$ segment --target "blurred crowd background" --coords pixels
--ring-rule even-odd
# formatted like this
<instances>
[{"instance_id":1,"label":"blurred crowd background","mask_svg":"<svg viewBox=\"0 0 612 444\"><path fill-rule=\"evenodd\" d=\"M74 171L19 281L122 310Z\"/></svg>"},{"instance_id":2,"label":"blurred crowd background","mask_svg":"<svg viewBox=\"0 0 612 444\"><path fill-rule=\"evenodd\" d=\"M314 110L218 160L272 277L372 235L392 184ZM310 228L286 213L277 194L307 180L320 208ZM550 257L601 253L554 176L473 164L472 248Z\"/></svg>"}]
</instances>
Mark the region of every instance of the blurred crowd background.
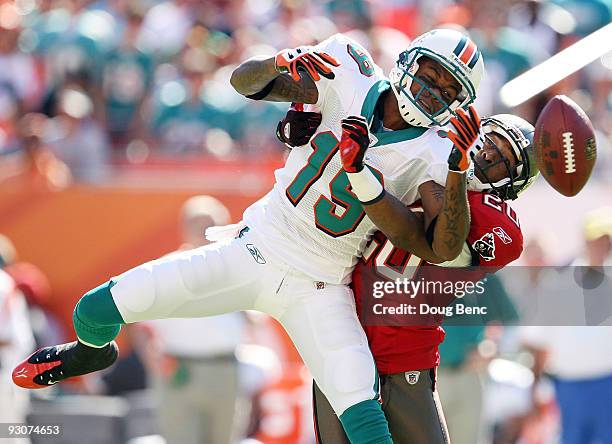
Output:
<instances>
[{"instance_id":1,"label":"blurred crowd background","mask_svg":"<svg viewBox=\"0 0 612 444\"><path fill-rule=\"evenodd\" d=\"M347 32L370 50L376 62L387 72L410 39L435 26L456 26L468 29L484 55L488 74L479 91L478 105L482 115L504 110L497 93L504 83L611 21L612 14L609 0L495 1L337 0L322 1L308 0L186 0L166 1L144 0L15 0L0 3L0 147L2 158L33 155L32 151L47 150L67 166L76 181L101 181L109 175L115 161L142 162L151 157L187 158L204 155L219 159L282 153L271 129L285 110L285 104L253 103L235 93L228 82L229 74L238 63L255 54L274 54L278 49L316 43L336 32ZM563 91L583 106L601 133L598 141L601 149L609 146L612 56L607 55L514 111L533 121L550 96ZM54 172L56 176L66 176L66 170Z\"/></svg>"},{"instance_id":2,"label":"blurred crowd background","mask_svg":"<svg viewBox=\"0 0 612 444\"><path fill-rule=\"evenodd\" d=\"M71 341L70 311L82 292L131 266L163 254L203 243L203 227L238 221L242 210L271 186L273 167L282 164L285 148L273 134L288 105L250 101L237 94L228 83L231 70L247 57L320 41L340 31L363 43L386 73L414 37L436 26L454 26L468 31L484 55L486 71L476 102L481 115L512 111L533 122L550 97L566 93L586 111L596 129L598 161L589 185L576 199L560 198L541 180L515 205L528 243L520 263L531 267L572 264L602 267L612 262L612 216L605 206L612 204L612 42L601 41L608 53L516 108L507 109L498 97L501 85L612 21L612 0L432 0L13 0L0 0L0 233L0 323L0 421L62 422L65 436L52 442L136 443L314 443L310 406L310 377L278 324L257 313L231 315L213 320L155 322L123 329L121 361L107 372L29 395L10 384L10 369L36 346ZM503 328L493 323L479 328L450 326L442 353L440 392L454 443L611 443L612 433L598 439L592 431L612 422L612 408L594 401L598 396L612 399L611 385L558 385L563 378L587 384L612 378L612 333L606 329L568 330L558 333ZM536 271L522 287L492 280L496 292L512 301L512 292L532 292L544 278ZM589 433L570 439L568 430L584 427ZM560 413L563 400L575 409L566 417Z\"/></svg>"}]
</instances>

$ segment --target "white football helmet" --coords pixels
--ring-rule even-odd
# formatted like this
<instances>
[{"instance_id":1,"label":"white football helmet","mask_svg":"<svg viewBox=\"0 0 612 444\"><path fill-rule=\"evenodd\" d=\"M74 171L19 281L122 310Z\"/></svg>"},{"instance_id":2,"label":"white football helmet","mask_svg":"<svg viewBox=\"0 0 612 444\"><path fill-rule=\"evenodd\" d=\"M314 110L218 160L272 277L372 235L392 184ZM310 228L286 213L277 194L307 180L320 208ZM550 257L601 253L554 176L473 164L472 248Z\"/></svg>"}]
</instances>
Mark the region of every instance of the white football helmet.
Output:
<instances>
[{"instance_id":1,"label":"white football helmet","mask_svg":"<svg viewBox=\"0 0 612 444\"><path fill-rule=\"evenodd\" d=\"M481 120L481 127L486 137L499 153L499 160L482 168L474 160L468 172L468 189L472 190L487 191L497 195L504 200L514 200L524 191L532 185L539 175L539 171L536 161L533 143L534 139L534 127L527 121L517 116L508 114L498 114ZM508 141L515 159L515 166L512 170L509 161L501 152L499 148L490 138L490 133L495 133ZM494 182L488 177L487 170L502 162L506 169L507 175L504 179ZM485 180L481 182L476 175L476 169L480 171Z\"/></svg>"},{"instance_id":2,"label":"white football helmet","mask_svg":"<svg viewBox=\"0 0 612 444\"><path fill-rule=\"evenodd\" d=\"M428 127L445 125L450 119L455 109L459 107L466 108L475 100L477 91L484 72L483 58L479 50L469 37L456 30L448 29L435 29L417 37L407 49L401 53L395 67L391 70L389 75L393 90L397 98L400 112L405 121L413 126ZM414 76L419 67L419 59L424 56L429 58L440 64L455 77L461 86L461 90L455 99L451 103L447 103L429 88L428 84ZM440 110L433 113L428 112L419 102L419 97L426 91L443 105ZM414 81L421 87L417 94L413 95L410 89Z\"/></svg>"}]
</instances>

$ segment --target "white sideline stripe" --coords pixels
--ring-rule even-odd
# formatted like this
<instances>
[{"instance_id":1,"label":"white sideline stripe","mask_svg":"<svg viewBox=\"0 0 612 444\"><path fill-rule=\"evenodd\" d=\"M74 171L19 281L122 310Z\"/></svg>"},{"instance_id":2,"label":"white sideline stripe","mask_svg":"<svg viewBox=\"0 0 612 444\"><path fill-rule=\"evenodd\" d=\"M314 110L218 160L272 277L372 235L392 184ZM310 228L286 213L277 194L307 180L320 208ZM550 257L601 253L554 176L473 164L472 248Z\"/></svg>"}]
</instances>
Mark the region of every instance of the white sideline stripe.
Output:
<instances>
[{"instance_id":1,"label":"white sideline stripe","mask_svg":"<svg viewBox=\"0 0 612 444\"><path fill-rule=\"evenodd\" d=\"M500 99L506 106L511 107L517 106L590 63L594 60L612 50L612 24L609 24L592 33L529 70L506 83L500 90Z\"/></svg>"}]
</instances>

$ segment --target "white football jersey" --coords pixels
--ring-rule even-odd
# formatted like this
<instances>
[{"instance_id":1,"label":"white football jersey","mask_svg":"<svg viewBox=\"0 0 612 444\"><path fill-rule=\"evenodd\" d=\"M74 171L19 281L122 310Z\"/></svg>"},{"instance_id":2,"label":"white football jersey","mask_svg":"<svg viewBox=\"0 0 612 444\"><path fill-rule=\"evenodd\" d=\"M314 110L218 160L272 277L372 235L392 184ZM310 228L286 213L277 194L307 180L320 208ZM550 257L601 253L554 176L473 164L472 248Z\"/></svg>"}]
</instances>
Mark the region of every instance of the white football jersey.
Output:
<instances>
[{"instance_id":1,"label":"white football jersey","mask_svg":"<svg viewBox=\"0 0 612 444\"><path fill-rule=\"evenodd\" d=\"M341 135L341 120L352 115L362 115L371 123L372 139L365 157L365 163L382 180L386 190L407 205L418 199L418 186L429 180L435 180L444 185L447 171L447 161L452 145L448 139L440 137L438 127L428 129L415 127L394 131L384 129L376 111L377 102L381 95L390 89L390 84L379 67L373 64L371 57L360 45L345 36L337 34L318 45L319 50L324 51L338 59L342 65L333 69L335 79L322 78L316 83L319 93L318 103L311 108L322 112L322 122L309 144L292 149L284 167L275 172L276 182L274 188L263 198L248 208L244 214L244 221L260 235L268 250L279 259L317 280L333 283L348 283L353 268L365 245L376 228L350 189L348 178L342 168L338 145Z\"/></svg>"}]
</instances>

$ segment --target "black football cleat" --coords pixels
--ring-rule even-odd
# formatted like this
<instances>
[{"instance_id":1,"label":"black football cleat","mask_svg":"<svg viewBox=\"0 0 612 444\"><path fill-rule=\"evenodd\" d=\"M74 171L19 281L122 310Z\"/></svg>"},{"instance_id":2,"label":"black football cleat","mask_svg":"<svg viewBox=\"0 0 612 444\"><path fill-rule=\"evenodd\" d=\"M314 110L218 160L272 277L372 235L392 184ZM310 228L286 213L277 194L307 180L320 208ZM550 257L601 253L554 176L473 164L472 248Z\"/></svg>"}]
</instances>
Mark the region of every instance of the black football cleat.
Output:
<instances>
[{"instance_id":1,"label":"black football cleat","mask_svg":"<svg viewBox=\"0 0 612 444\"><path fill-rule=\"evenodd\" d=\"M118 356L118 347L114 341L101 348L95 348L84 345L77 341L69 343L41 348L31 355L14 369L12 375L13 382L20 387L30 389L38 389L51 386L67 378L87 374L107 368L115 362Z\"/></svg>"}]
</instances>

